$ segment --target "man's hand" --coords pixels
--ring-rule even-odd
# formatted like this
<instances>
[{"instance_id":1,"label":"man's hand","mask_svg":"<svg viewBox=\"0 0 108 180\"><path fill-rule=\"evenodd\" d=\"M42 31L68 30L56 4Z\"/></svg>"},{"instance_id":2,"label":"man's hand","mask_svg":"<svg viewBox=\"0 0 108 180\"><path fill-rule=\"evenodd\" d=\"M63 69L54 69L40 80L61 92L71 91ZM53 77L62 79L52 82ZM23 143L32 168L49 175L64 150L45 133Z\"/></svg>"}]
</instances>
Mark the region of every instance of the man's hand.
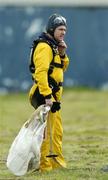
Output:
<instances>
[{"instance_id":1,"label":"man's hand","mask_svg":"<svg viewBox=\"0 0 108 180\"><path fill-rule=\"evenodd\" d=\"M50 106L51 108L51 112L54 113L57 111L59 111L61 107L60 106L60 102L56 102L58 101L52 102L52 100L50 99L45 99L45 102L46 106Z\"/></svg>"},{"instance_id":2,"label":"man's hand","mask_svg":"<svg viewBox=\"0 0 108 180\"><path fill-rule=\"evenodd\" d=\"M61 41L58 46L59 55L61 56L61 57L65 55L65 50L66 52L67 47L66 43L63 41Z\"/></svg>"},{"instance_id":3,"label":"man's hand","mask_svg":"<svg viewBox=\"0 0 108 180\"><path fill-rule=\"evenodd\" d=\"M53 103L51 99L45 99L45 103L47 107L48 106L52 107Z\"/></svg>"}]
</instances>

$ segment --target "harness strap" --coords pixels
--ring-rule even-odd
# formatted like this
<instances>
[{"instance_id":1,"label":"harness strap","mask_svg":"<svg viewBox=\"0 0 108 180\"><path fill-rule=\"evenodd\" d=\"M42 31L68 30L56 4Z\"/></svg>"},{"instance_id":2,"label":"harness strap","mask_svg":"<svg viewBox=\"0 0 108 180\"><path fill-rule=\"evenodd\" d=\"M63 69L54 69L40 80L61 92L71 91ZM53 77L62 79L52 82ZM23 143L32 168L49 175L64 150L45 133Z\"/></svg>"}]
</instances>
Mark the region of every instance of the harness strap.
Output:
<instances>
[{"instance_id":1,"label":"harness strap","mask_svg":"<svg viewBox=\"0 0 108 180\"><path fill-rule=\"evenodd\" d=\"M54 67L61 68L63 68L63 64L55 63L54 61Z\"/></svg>"},{"instance_id":2,"label":"harness strap","mask_svg":"<svg viewBox=\"0 0 108 180\"><path fill-rule=\"evenodd\" d=\"M58 85L59 86L63 86L63 82L59 82Z\"/></svg>"},{"instance_id":3,"label":"harness strap","mask_svg":"<svg viewBox=\"0 0 108 180\"><path fill-rule=\"evenodd\" d=\"M61 87L59 86L63 86L63 82L59 82L58 81L57 86ZM37 81L33 79L33 80L37 85ZM50 83L52 83L51 80ZM55 79L54 81L56 82ZM53 79L53 78L52 77L52 79Z\"/></svg>"}]
</instances>

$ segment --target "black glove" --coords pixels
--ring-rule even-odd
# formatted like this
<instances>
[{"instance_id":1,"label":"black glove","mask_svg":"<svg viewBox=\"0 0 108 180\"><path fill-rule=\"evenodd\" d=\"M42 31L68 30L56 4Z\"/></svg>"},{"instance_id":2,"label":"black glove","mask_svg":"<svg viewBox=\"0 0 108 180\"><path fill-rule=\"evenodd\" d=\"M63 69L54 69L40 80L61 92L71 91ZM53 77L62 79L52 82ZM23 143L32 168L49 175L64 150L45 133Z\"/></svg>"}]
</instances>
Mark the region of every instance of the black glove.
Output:
<instances>
[{"instance_id":1,"label":"black glove","mask_svg":"<svg viewBox=\"0 0 108 180\"><path fill-rule=\"evenodd\" d=\"M54 113L57 111L59 111L61 107L60 106L60 102L53 102L53 104L51 108L51 112Z\"/></svg>"}]
</instances>

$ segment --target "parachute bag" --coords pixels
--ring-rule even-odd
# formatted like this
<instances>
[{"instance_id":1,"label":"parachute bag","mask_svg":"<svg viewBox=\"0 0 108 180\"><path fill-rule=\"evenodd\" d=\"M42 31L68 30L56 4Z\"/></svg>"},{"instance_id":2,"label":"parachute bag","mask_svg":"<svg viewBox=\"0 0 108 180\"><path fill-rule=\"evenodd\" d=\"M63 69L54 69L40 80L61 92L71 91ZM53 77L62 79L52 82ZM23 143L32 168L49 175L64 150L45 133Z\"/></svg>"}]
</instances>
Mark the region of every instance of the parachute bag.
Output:
<instances>
[{"instance_id":1,"label":"parachute bag","mask_svg":"<svg viewBox=\"0 0 108 180\"><path fill-rule=\"evenodd\" d=\"M36 111L32 114L31 118L27 121L25 123L20 130L18 134L14 140L9 150L9 151L6 164L8 168L14 175L19 176L25 175L27 172L27 171L39 168L40 160L40 151L41 145L43 141L44 131L45 126L46 128L46 121L48 113L50 109L50 107L49 106L41 105L41 107L40 105Z\"/></svg>"}]
</instances>

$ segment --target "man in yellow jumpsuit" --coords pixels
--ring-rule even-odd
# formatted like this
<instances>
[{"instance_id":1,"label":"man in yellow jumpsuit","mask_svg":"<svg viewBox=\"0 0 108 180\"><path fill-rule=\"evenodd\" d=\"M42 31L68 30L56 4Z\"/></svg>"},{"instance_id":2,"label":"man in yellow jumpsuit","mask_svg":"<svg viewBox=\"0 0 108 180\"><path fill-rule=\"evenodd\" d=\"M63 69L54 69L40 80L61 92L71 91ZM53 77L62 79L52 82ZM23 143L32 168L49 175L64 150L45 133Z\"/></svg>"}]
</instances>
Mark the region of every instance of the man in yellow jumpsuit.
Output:
<instances>
[{"instance_id":1,"label":"man in yellow jumpsuit","mask_svg":"<svg viewBox=\"0 0 108 180\"><path fill-rule=\"evenodd\" d=\"M64 35L65 37L67 27L66 20L64 17L58 14L52 14L54 15L50 16L48 22L46 26L46 32L42 33L37 40L34 41L33 46L31 53L30 69L34 83L30 90L29 97L30 97L30 101L33 107L36 109L39 105L44 104L49 105L51 108L51 112L49 113L46 130L45 131L45 136L42 144L41 151L40 170L43 171L49 171L55 168L64 167L65 169L66 165L62 152L62 137L63 133L62 122L60 112L61 99L63 87L63 76L64 72L67 68L69 63L69 60L65 51L66 51L67 46L65 42L64 41ZM52 157L50 158L48 157L51 146L52 146L53 152L58 157ZM51 136L52 133L52 138Z\"/></svg>"}]
</instances>

